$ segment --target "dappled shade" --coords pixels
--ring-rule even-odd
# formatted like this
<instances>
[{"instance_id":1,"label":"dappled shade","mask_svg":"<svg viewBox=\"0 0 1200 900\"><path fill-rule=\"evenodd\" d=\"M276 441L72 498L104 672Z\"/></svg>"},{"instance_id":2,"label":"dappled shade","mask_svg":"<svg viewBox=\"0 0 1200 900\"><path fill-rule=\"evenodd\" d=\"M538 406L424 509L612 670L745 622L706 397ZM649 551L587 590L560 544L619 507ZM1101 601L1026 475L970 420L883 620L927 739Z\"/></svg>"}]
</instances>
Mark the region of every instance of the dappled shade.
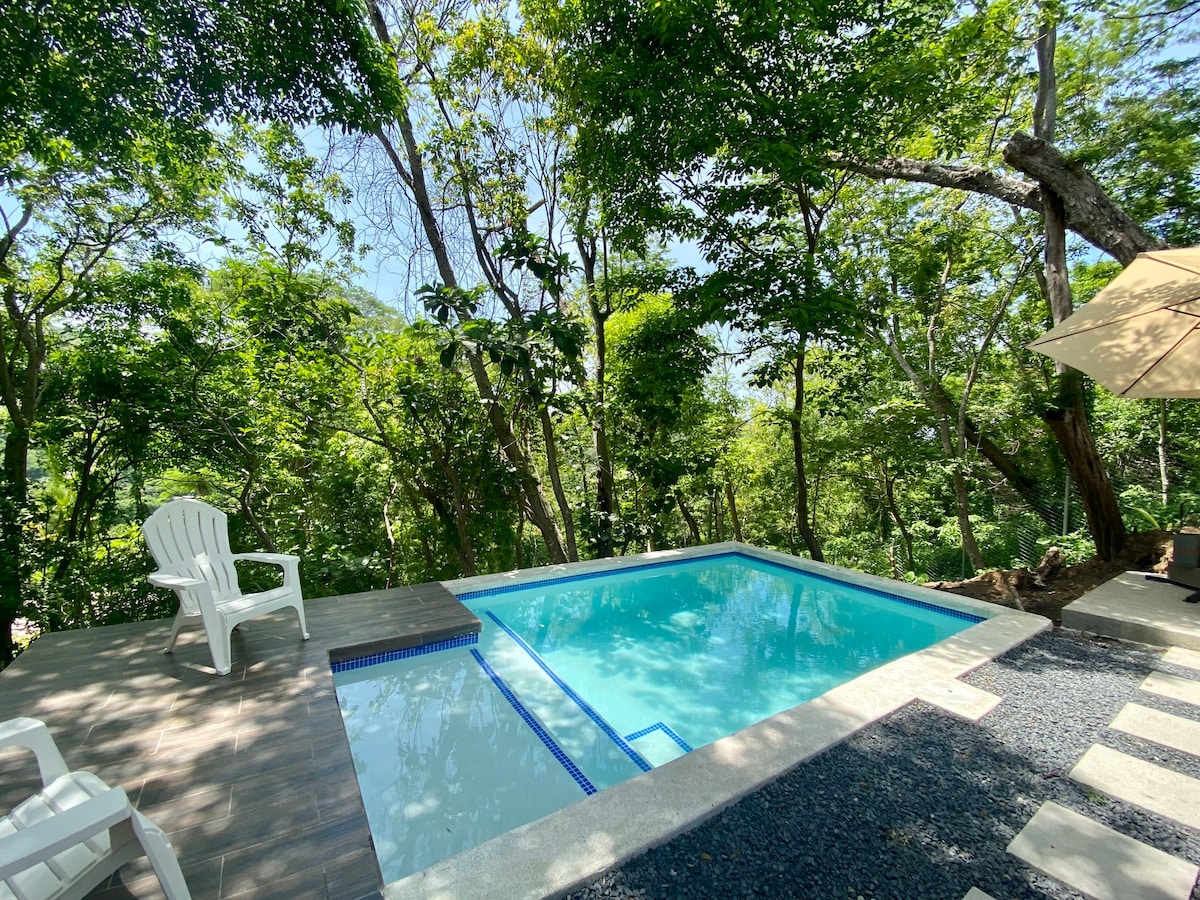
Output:
<instances>
[{"instance_id":1,"label":"dappled shade","mask_svg":"<svg viewBox=\"0 0 1200 900\"><path fill-rule=\"evenodd\" d=\"M1030 344L1031 348L1086 373L1120 396L1200 398L1200 252L1198 248L1142 253L1117 278L1069 318Z\"/></svg>"}]
</instances>

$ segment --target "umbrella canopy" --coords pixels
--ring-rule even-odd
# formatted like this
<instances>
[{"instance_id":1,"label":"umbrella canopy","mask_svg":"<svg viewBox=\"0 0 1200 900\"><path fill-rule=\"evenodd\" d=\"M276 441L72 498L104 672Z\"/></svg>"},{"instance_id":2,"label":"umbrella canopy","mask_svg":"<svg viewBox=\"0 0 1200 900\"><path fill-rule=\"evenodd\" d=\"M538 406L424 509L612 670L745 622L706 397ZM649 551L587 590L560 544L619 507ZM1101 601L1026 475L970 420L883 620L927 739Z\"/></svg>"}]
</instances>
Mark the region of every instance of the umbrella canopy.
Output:
<instances>
[{"instance_id":1,"label":"umbrella canopy","mask_svg":"<svg viewBox=\"0 0 1200 900\"><path fill-rule=\"evenodd\" d=\"M1200 398L1200 248L1142 252L1123 272L1074 314L1027 346L1085 373L1120 396L1151 398Z\"/></svg>"}]
</instances>

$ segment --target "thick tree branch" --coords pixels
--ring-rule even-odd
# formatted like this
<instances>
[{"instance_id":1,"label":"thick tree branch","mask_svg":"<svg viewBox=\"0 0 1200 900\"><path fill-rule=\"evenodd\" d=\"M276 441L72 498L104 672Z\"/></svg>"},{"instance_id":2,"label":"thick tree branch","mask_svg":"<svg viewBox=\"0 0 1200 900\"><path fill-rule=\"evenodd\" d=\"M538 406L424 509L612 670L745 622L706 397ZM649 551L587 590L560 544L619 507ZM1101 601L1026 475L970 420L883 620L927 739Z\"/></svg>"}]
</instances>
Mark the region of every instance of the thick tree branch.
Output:
<instances>
[{"instance_id":1,"label":"thick tree branch","mask_svg":"<svg viewBox=\"0 0 1200 900\"><path fill-rule=\"evenodd\" d=\"M1056 149L1022 132L1015 132L1004 149L1004 160L1020 171L1050 186L1063 198L1067 227L1126 266L1139 252L1164 248L1165 244L1144 230L1117 205L1082 167L1070 162ZM993 172L982 166L949 164L899 157L870 161L856 160L840 156L829 159L831 166L878 179L895 179L966 191L992 197L1014 206L1042 213L1044 204L1038 184Z\"/></svg>"},{"instance_id":2,"label":"thick tree branch","mask_svg":"<svg viewBox=\"0 0 1200 900\"><path fill-rule=\"evenodd\" d=\"M831 165L876 179L896 179L967 191L993 197L1009 204L1041 212L1042 202L1037 185L1015 178L999 174L977 165L956 165L899 157L870 161L854 160L843 156L830 159Z\"/></svg>"},{"instance_id":3,"label":"thick tree branch","mask_svg":"<svg viewBox=\"0 0 1200 900\"><path fill-rule=\"evenodd\" d=\"M1144 230L1119 206L1112 200L1095 180L1081 165L1071 162L1052 145L1021 132L1015 132L1003 151L1005 162L1045 184L1063 199L1068 227L1110 254L1124 265L1128 265L1140 252L1164 248L1166 244Z\"/></svg>"}]
</instances>

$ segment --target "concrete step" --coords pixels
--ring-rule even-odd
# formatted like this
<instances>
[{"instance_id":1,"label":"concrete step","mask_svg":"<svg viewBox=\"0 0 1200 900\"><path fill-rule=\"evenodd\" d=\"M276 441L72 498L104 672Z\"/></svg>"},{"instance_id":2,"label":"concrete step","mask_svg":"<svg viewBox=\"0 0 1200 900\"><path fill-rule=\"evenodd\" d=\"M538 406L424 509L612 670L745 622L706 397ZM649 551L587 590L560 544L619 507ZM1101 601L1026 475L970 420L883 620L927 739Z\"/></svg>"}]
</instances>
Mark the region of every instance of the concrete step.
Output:
<instances>
[{"instance_id":1,"label":"concrete step","mask_svg":"<svg viewBox=\"0 0 1200 900\"><path fill-rule=\"evenodd\" d=\"M1200 722L1174 715L1134 703L1130 703L1122 708L1110 726L1133 736L1200 757Z\"/></svg>"},{"instance_id":2,"label":"concrete step","mask_svg":"<svg viewBox=\"0 0 1200 900\"><path fill-rule=\"evenodd\" d=\"M1008 851L1035 868L1096 900L1189 900L1199 868L1131 838L1053 802L1046 802L1008 846Z\"/></svg>"},{"instance_id":3,"label":"concrete step","mask_svg":"<svg viewBox=\"0 0 1200 900\"><path fill-rule=\"evenodd\" d=\"M1192 669L1200 670L1200 652L1180 647L1171 647L1163 657L1163 661L1169 663Z\"/></svg>"},{"instance_id":4,"label":"concrete step","mask_svg":"<svg viewBox=\"0 0 1200 900\"><path fill-rule=\"evenodd\" d=\"M1200 705L1200 682L1160 672L1153 672L1140 684L1140 689L1155 694L1195 705Z\"/></svg>"},{"instance_id":5,"label":"concrete step","mask_svg":"<svg viewBox=\"0 0 1200 900\"><path fill-rule=\"evenodd\" d=\"M1001 697L955 679L937 679L926 683L919 688L916 695L918 699L922 700L969 721L978 721L1001 702Z\"/></svg>"},{"instance_id":6,"label":"concrete step","mask_svg":"<svg viewBox=\"0 0 1200 900\"><path fill-rule=\"evenodd\" d=\"M1068 775L1072 780L1106 794L1194 828L1200 828L1200 781L1166 768L1101 745L1094 745L1084 755Z\"/></svg>"}]
</instances>

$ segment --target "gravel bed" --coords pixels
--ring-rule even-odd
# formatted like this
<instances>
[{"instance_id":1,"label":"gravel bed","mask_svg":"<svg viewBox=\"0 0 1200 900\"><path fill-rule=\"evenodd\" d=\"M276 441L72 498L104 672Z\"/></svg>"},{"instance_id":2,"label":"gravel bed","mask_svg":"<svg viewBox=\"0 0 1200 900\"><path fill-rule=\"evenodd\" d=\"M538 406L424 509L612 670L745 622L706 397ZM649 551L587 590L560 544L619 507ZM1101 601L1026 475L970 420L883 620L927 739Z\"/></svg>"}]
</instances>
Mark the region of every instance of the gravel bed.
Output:
<instances>
[{"instance_id":1,"label":"gravel bed","mask_svg":"<svg viewBox=\"0 0 1200 900\"><path fill-rule=\"evenodd\" d=\"M1075 898L1081 896L1022 863L1004 849L1043 803L1049 799L1156 847L1200 866L1200 832L1075 785L1066 775L1091 744L1100 743L1200 778L1200 760L1134 738L1107 727L1122 706L1132 701L1197 719L1198 709L1138 691L1139 682L1153 669L1200 680L1200 673L1160 663L1161 652L1059 632L1040 635L963 679L1005 699L976 725L922 703L911 704L741 801L699 827L649 851L570 896L579 900L614 898L729 898L741 897L857 898L962 898L973 885L998 898Z\"/></svg>"}]
</instances>

